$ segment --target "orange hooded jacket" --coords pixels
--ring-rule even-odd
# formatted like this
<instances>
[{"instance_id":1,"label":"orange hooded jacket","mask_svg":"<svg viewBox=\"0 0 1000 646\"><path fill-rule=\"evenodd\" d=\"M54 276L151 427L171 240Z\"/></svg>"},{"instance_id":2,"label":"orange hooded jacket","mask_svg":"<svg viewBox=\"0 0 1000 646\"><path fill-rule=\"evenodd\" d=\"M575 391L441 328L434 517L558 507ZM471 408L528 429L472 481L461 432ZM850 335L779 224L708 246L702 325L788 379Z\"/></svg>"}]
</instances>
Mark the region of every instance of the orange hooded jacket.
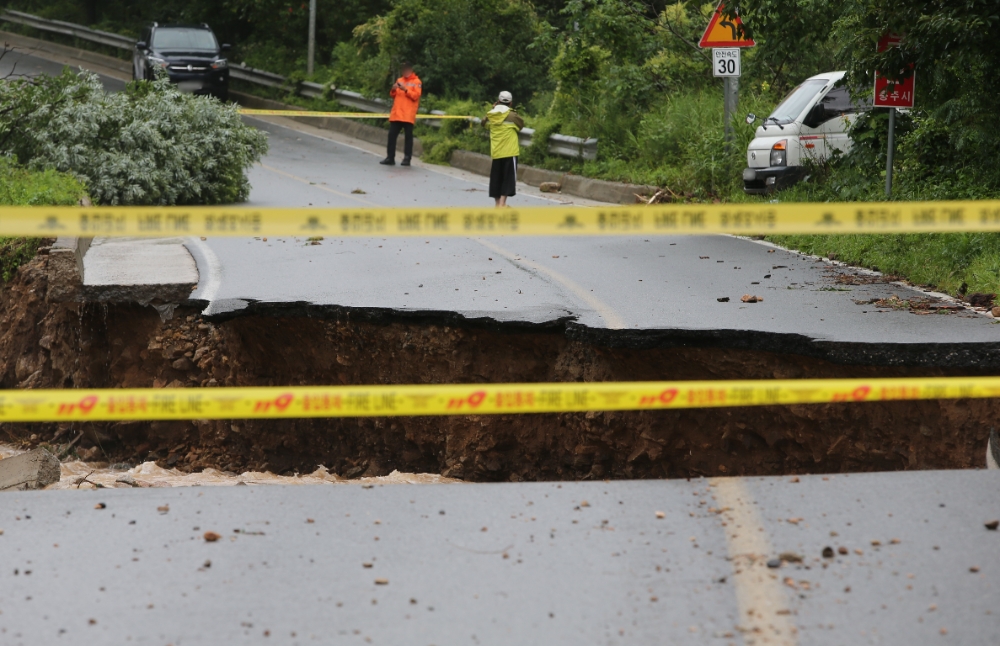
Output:
<instances>
[{"instance_id":1,"label":"orange hooded jacket","mask_svg":"<svg viewBox=\"0 0 1000 646\"><path fill-rule=\"evenodd\" d=\"M415 123L420 99L422 92L422 82L415 73L408 76L401 77L395 82L401 85L403 89L398 89L394 86L390 92L393 102L389 120L396 122Z\"/></svg>"}]
</instances>

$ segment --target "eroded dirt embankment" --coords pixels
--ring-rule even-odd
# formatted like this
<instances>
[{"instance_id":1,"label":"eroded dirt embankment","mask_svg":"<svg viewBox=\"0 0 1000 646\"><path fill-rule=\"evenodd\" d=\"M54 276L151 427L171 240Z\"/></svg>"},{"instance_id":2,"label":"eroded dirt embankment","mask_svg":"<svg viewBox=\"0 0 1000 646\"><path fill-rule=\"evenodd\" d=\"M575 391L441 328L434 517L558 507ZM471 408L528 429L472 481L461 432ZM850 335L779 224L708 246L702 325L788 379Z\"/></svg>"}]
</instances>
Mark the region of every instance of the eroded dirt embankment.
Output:
<instances>
[{"instance_id":1,"label":"eroded dirt embankment","mask_svg":"<svg viewBox=\"0 0 1000 646\"><path fill-rule=\"evenodd\" d=\"M385 475L393 470L436 473L476 481L753 475L981 466L989 426L1000 411L1000 402L975 400L646 412L428 418L223 421L0 425L0 441L62 446L78 439L72 450L93 460L136 463L146 460L186 470L212 467L230 471L312 472L319 464L348 477ZM447 327L421 322L386 322L252 315L217 323L201 320L195 309L180 308L165 322L153 307L59 304L46 301L47 279L44 255L22 269L15 281L5 287L0 302L0 388L163 387L479 382L812 378L956 374L941 369L846 366L797 355L719 348L620 349L569 339L563 330L509 330Z\"/></svg>"}]
</instances>

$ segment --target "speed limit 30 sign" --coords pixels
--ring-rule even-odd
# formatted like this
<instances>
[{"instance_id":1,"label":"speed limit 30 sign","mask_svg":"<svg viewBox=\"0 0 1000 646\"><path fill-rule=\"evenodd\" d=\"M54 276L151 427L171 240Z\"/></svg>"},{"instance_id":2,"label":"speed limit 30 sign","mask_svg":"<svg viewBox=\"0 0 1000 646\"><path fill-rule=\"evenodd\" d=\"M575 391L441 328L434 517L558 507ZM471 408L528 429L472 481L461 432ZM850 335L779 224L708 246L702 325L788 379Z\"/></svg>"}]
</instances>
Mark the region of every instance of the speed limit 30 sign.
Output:
<instances>
[{"instance_id":1,"label":"speed limit 30 sign","mask_svg":"<svg viewBox=\"0 0 1000 646\"><path fill-rule=\"evenodd\" d=\"M740 48L713 48L713 73L715 77L738 77L741 75L740 54Z\"/></svg>"}]
</instances>

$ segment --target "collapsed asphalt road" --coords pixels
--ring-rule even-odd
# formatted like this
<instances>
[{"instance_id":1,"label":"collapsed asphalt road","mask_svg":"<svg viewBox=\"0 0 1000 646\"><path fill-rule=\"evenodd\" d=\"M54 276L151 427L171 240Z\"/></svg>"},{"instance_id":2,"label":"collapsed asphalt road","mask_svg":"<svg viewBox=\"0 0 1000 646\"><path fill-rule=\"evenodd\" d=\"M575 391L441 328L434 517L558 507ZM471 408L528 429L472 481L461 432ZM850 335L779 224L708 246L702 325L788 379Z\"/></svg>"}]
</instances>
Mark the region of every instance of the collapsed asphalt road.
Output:
<instances>
[{"instance_id":1,"label":"collapsed asphalt road","mask_svg":"<svg viewBox=\"0 0 1000 646\"><path fill-rule=\"evenodd\" d=\"M352 312L388 319L417 318L529 326L572 324L579 334L613 345L703 344L805 354L847 363L1000 367L1000 332L990 317L970 311L941 310L934 316L915 315L908 309L874 304L896 296L900 302L938 300L925 293L873 275L833 265L753 241L725 236L542 238L349 239L303 238L212 239L190 243L203 279L191 299L207 302L206 315L221 317L262 312L331 315ZM375 153L317 137L309 129L256 122L269 133L270 154L252 174L251 204L263 206L467 206L487 202L483 183L428 168L380 168ZM516 197L513 204L538 205L543 197ZM760 302L742 303L744 294L762 297Z\"/></svg>"},{"instance_id":2,"label":"collapsed asphalt road","mask_svg":"<svg viewBox=\"0 0 1000 646\"><path fill-rule=\"evenodd\" d=\"M5 290L0 343L0 382L6 388L181 387L329 384L761 379L988 374L999 365L993 319L870 274L824 263L742 238L704 236L667 238L337 240L300 238L187 240L197 261L197 290L176 310L124 301L66 307L46 301L47 256L40 256ZM176 468L310 472L320 463L347 477L384 475L394 469L437 473L474 481L751 475L982 467L990 420L1000 415L997 402L960 400L717 410L434 418L94 424L76 446L116 462L153 461ZM253 171L252 204L335 205L471 204L487 201L484 179L448 167L379 167L380 148L298 123L254 121L271 133L271 155ZM117 271L130 262L149 274L154 254L95 241L84 263L107 262ZM4 428L9 442L65 444L71 437L65 426L20 424ZM528 193L515 203L554 203L564 197ZM763 297L744 304L741 294ZM160 261L153 274L167 273Z\"/></svg>"}]
</instances>

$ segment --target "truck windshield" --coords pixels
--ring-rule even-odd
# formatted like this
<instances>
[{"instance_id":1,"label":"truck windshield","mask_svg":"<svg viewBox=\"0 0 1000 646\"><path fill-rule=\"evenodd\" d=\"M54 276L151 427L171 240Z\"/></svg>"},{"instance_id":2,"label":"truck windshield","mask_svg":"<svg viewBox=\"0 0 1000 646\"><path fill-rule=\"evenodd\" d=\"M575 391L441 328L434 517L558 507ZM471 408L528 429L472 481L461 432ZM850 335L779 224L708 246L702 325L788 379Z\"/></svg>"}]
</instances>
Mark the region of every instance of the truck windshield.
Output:
<instances>
[{"instance_id":1,"label":"truck windshield","mask_svg":"<svg viewBox=\"0 0 1000 646\"><path fill-rule=\"evenodd\" d=\"M771 114L767 121L779 124L784 124L793 122L800 116L806 107L826 85L828 81L820 79L812 79L804 82L794 89Z\"/></svg>"},{"instance_id":2,"label":"truck windshield","mask_svg":"<svg viewBox=\"0 0 1000 646\"><path fill-rule=\"evenodd\" d=\"M216 51L217 43L211 31L205 29L183 28L172 28L170 29L160 29L155 32L151 46L157 50L198 51Z\"/></svg>"}]
</instances>

